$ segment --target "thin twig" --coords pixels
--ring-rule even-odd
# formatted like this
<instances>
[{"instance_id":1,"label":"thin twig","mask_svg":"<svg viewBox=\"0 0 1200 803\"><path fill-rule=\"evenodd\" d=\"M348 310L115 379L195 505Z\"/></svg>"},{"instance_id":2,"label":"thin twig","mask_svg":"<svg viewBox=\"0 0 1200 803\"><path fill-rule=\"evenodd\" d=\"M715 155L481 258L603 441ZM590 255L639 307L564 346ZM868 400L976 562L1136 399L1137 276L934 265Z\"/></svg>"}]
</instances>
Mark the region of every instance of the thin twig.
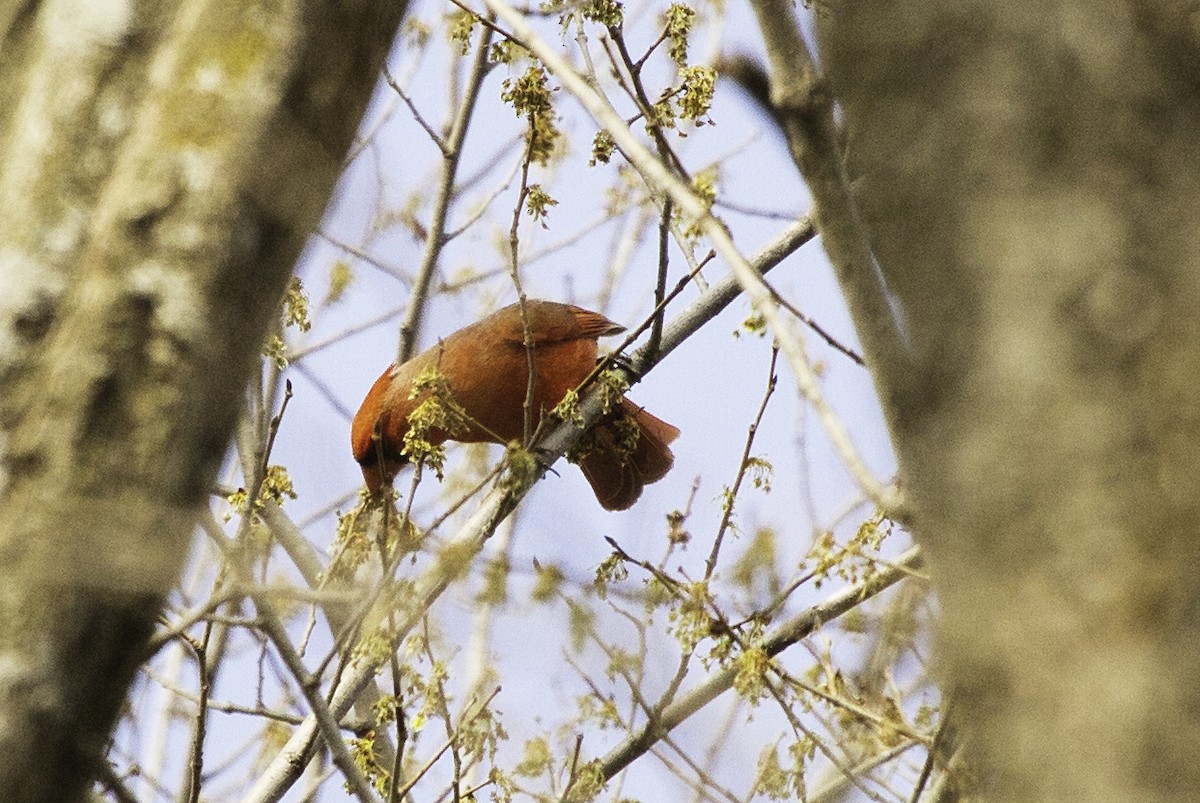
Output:
<instances>
[{"instance_id":1,"label":"thin twig","mask_svg":"<svg viewBox=\"0 0 1200 803\"><path fill-rule=\"evenodd\" d=\"M776 369L779 348L772 347L766 389L756 415L748 430L743 450L734 481L725 498L722 517L710 552L705 562L704 580L709 580L714 574L723 539L732 522L734 508L741 486L750 467L751 452L758 429L771 397L775 390L778 380Z\"/></svg>"},{"instance_id":2,"label":"thin twig","mask_svg":"<svg viewBox=\"0 0 1200 803\"><path fill-rule=\"evenodd\" d=\"M865 359L855 351L838 340L813 319L797 308L783 297L772 284L763 280L765 284L778 304L787 310L819 336L831 347L847 356L860 367L866 367Z\"/></svg>"},{"instance_id":3,"label":"thin twig","mask_svg":"<svg viewBox=\"0 0 1200 803\"><path fill-rule=\"evenodd\" d=\"M315 234L337 248L349 254L384 273L398 280L406 286L410 285L414 279L403 270L397 267L383 262L366 251L350 244L336 237L322 229L316 229Z\"/></svg>"},{"instance_id":4,"label":"thin twig","mask_svg":"<svg viewBox=\"0 0 1200 803\"><path fill-rule=\"evenodd\" d=\"M211 689L207 660L207 652L213 629L211 620L205 626L202 638L198 643L184 637L183 641L192 648L197 661L198 687L199 691L194 723L193 750L189 764L191 771L189 778L188 803L199 803L203 774L203 750L207 722L209 694Z\"/></svg>"},{"instance_id":5,"label":"thin twig","mask_svg":"<svg viewBox=\"0 0 1200 803\"><path fill-rule=\"evenodd\" d=\"M386 83L407 106L414 119L426 133L439 149L444 157L449 157L452 151L442 136L426 121L409 96L393 77L386 63L382 71Z\"/></svg>"},{"instance_id":6,"label":"thin twig","mask_svg":"<svg viewBox=\"0 0 1200 803\"><path fill-rule=\"evenodd\" d=\"M519 313L522 326L523 340L527 362L526 388L523 404L523 429L522 444L527 447L532 443L533 400L536 382L535 347L526 297L520 277L519 242L519 229L522 209L529 194L528 176L533 156L536 135L535 124L535 112L530 112L528 120L529 126L525 151L521 166L518 196L514 208L509 233L510 276L517 293Z\"/></svg>"},{"instance_id":7,"label":"thin twig","mask_svg":"<svg viewBox=\"0 0 1200 803\"><path fill-rule=\"evenodd\" d=\"M928 746L927 755L921 771L910 798L910 803L918 803L928 782L938 758L938 753L942 746L942 742L946 734L950 717L951 706L948 701L941 712L939 724L931 744Z\"/></svg>"}]
</instances>

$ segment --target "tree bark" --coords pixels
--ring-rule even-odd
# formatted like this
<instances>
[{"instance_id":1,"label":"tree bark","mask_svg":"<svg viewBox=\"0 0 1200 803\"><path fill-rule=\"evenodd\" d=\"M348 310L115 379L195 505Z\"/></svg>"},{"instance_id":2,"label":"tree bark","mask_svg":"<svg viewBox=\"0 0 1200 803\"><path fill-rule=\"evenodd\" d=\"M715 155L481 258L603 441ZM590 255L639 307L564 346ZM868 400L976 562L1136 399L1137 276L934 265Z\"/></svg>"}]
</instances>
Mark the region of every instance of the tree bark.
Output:
<instances>
[{"instance_id":1,"label":"tree bark","mask_svg":"<svg viewBox=\"0 0 1200 803\"><path fill-rule=\"evenodd\" d=\"M404 3L364 0L336 3L261 0L257 2L32 0L7 4L0 13L0 244L0 560L5 580L0 595L0 800L81 800L95 771L164 596L174 582L237 415L243 389L296 257L323 209L404 9Z\"/></svg>"},{"instance_id":2,"label":"tree bark","mask_svg":"<svg viewBox=\"0 0 1200 803\"><path fill-rule=\"evenodd\" d=\"M985 795L996 800L1182 800L1200 796L1200 614L1196 566L1200 566L1200 393L1200 87L1194 2L1067 0L927 0L917 3L858 0L828 4L819 15L822 54L848 130L851 168L863 176L862 208L915 358L919 380L889 421L919 536L945 611L939 646L945 677Z\"/></svg>"}]
</instances>

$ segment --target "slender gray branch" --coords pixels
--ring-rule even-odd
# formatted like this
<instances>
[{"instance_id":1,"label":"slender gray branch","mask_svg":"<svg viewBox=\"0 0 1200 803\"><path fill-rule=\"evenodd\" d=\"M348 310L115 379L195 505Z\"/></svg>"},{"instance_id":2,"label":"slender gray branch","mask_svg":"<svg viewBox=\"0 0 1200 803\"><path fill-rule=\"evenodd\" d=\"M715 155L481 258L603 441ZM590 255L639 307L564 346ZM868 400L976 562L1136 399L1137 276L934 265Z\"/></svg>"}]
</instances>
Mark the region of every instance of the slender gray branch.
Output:
<instances>
[{"instance_id":1,"label":"slender gray branch","mask_svg":"<svg viewBox=\"0 0 1200 803\"><path fill-rule=\"evenodd\" d=\"M463 146L470 123L476 111L476 103L483 80L489 69L487 57L492 38L492 29L482 25L480 38L467 80L464 95L455 113L448 136L443 140L436 140L442 152L442 168L434 202L432 218L425 240L425 248L413 284L406 316L401 326L396 363L403 363L413 356L418 339L428 292L443 247L447 240L446 225L449 208L455 196L455 181L458 171Z\"/></svg>"},{"instance_id":2,"label":"slender gray branch","mask_svg":"<svg viewBox=\"0 0 1200 803\"><path fill-rule=\"evenodd\" d=\"M922 565L922 557L918 547L914 546L877 574L866 584L846 587L825 601L791 618L773 630L764 641L763 648L772 657L813 633L825 623L838 617L905 578ZM614 748L600 761L605 779L613 777L675 728L733 687L737 672L736 667L729 667L717 673L667 707L656 720L649 721Z\"/></svg>"},{"instance_id":3,"label":"slender gray branch","mask_svg":"<svg viewBox=\"0 0 1200 803\"><path fill-rule=\"evenodd\" d=\"M919 380L913 370L914 362L888 298L886 284L877 266L847 178L833 118L833 99L801 34L794 6L789 0L752 0L771 66L770 103L786 137L793 158L812 194L821 242L833 266L864 349L886 415L893 419L910 396L909 389Z\"/></svg>"}]
</instances>

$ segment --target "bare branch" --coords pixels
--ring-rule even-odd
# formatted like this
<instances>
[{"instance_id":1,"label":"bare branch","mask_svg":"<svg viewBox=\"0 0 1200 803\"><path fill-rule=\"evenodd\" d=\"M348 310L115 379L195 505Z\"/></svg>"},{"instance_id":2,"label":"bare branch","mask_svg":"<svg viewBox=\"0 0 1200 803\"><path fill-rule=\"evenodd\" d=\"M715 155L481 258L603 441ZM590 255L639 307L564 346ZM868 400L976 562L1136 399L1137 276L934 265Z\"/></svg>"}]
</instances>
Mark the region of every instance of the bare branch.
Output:
<instances>
[{"instance_id":1,"label":"bare branch","mask_svg":"<svg viewBox=\"0 0 1200 803\"><path fill-rule=\"evenodd\" d=\"M771 64L770 102L787 138L791 153L813 196L822 244L830 258L865 350L870 368L885 378L877 384L886 414L892 418L909 397L906 389L919 380L892 307L888 302L885 283L874 259L867 234L854 201L843 163L832 114L833 100L800 33L793 6L785 0L754 0L753 4Z\"/></svg>"},{"instance_id":2,"label":"bare branch","mask_svg":"<svg viewBox=\"0 0 1200 803\"><path fill-rule=\"evenodd\" d=\"M476 103L483 80L488 71L487 55L491 40L492 29L485 24L474 56L462 100L455 112L448 135L444 141L434 137L442 152L442 165L423 253L413 284L407 313L401 326L396 361L398 365L412 357L419 337L421 324L430 284L446 239L446 227L449 208L454 195L454 186L464 143L470 122L476 111Z\"/></svg>"},{"instance_id":3,"label":"bare branch","mask_svg":"<svg viewBox=\"0 0 1200 803\"><path fill-rule=\"evenodd\" d=\"M829 599L786 621L773 630L764 641L763 648L769 655L774 656L814 632L820 627L908 576L907 570L919 567L923 560L917 547L912 547L896 561L897 567L883 570L862 586L851 586L833 595ZM666 734L721 695L731 689L737 674L736 668L728 668L720 672L667 707L657 719L648 723L625 739L602 759L604 778L610 778L619 772Z\"/></svg>"}]
</instances>

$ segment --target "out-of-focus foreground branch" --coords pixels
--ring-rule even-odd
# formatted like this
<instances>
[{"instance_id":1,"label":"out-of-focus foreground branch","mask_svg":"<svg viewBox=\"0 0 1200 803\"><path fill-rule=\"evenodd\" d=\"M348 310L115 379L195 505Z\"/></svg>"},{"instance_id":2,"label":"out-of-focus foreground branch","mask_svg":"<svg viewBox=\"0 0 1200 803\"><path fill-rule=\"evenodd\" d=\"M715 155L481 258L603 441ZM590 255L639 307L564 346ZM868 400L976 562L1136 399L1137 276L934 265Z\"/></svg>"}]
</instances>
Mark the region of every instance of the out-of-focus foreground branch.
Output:
<instances>
[{"instance_id":1,"label":"out-of-focus foreground branch","mask_svg":"<svg viewBox=\"0 0 1200 803\"><path fill-rule=\"evenodd\" d=\"M939 660L967 760L986 797L993 800L1180 800L1200 796L1197 664L1200 542L1200 410L1194 387L1200 368L1200 271L1200 110L1194 66L1200 59L1191 4L1081 0L866 2L823 3L818 18L822 61L843 114L852 169L866 180L858 198L881 269L904 322L921 383L902 416L889 421L913 517L940 603Z\"/></svg>"},{"instance_id":2,"label":"out-of-focus foreground branch","mask_svg":"<svg viewBox=\"0 0 1200 803\"><path fill-rule=\"evenodd\" d=\"M0 613L0 800L81 800L92 777L166 591L174 582L233 425L244 386L295 259L323 209L405 4L361 1L339 4L164 2L123 5L48 1L19 4L0 29L0 199L7 219L0 229L0 480L0 560L5 578Z\"/></svg>"}]
</instances>

